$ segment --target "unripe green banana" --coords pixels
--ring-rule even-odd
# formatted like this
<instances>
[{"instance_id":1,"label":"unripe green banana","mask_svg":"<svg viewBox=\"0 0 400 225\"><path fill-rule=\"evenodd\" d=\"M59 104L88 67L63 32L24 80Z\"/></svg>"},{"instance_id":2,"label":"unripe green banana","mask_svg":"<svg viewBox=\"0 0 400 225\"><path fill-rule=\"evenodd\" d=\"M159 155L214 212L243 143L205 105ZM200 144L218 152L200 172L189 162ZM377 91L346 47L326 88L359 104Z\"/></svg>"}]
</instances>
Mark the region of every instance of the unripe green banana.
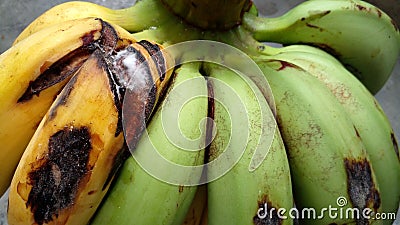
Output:
<instances>
[{"instance_id":1,"label":"unripe green banana","mask_svg":"<svg viewBox=\"0 0 400 225\"><path fill-rule=\"evenodd\" d=\"M214 65L209 65L204 68L210 76L209 83L213 90L214 104L213 109L216 134L210 146L210 163L221 158L225 159L212 167L208 167L207 173L208 177L215 177L220 174L219 178L208 183L208 224L242 224L268 224L274 221L278 224L293 224L292 218L281 219L288 214L279 215L270 208L277 209L281 208L290 209L293 205L293 201L289 167L284 146L271 111L264 97L254 83L247 78L242 77L226 68L218 67ZM259 161L258 167L254 167L254 161Z\"/></svg>"},{"instance_id":2,"label":"unripe green banana","mask_svg":"<svg viewBox=\"0 0 400 225\"><path fill-rule=\"evenodd\" d=\"M111 51L125 42L130 42L134 40L125 40L120 37L118 32L109 24L99 19L89 18L71 21L55 26L51 26L33 35L9 49L0 56L0 142L2 147L0 153L1 170L0 183L0 195L9 187L13 173L23 152L41 120L58 94L73 74L77 71L98 45L102 45L107 51Z\"/></svg>"},{"instance_id":3,"label":"unripe green banana","mask_svg":"<svg viewBox=\"0 0 400 225\"><path fill-rule=\"evenodd\" d=\"M374 212L383 212L380 200L380 191L376 178L374 169L370 162L364 146L357 130L345 111L336 98L320 81L299 67L289 62L277 59L270 59L257 62L270 83L277 107L277 119L288 154L293 184L295 203L301 213L306 212L306 216L300 218L301 223L308 224L330 224L365 223L369 221L363 217L358 218L339 214L335 217L328 211L329 207L340 208L345 213L355 208L361 212L367 208ZM346 200L344 205L342 200Z\"/></svg>"},{"instance_id":4,"label":"unripe green banana","mask_svg":"<svg viewBox=\"0 0 400 225\"><path fill-rule=\"evenodd\" d=\"M334 94L346 111L349 117L352 121L358 132L369 156L373 167L377 176L377 180L381 191L381 197L382 211L388 213L395 213L398 208L400 200L400 190L395 188L400 186L400 164L398 146L393 130L384 112L377 101L363 85L332 56L321 50L308 46L289 46L281 49L281 53L270 58L283 60L300 67L305 70L311 75L317 78ZM385 219L385 223L391 224L393 221Z\"/></svg>"},{"instance_id":5,"label":"unripe green banana","mask_svg":"<svg viewBox=\"0 0 400 225\"><path fill-rule=\"evenodd\" d=\"M142 137L133 153L133 157L129 158L124 164L107 196L93 219L92 224L120 224L182 224L195 195L198 183L202 175L202 170L186 170L172 169L161 159L156 160L158 156L153 156L158 152L164 159L179 165L191 166L202 165L204 161L204 148L206 141L204 136L206 125L202 120L207 117L208 103L206 82L199 72L199 64L184 64L175 72L173 82L164 100L147 127L147 132ZM187 151L184 138L189 140L199 151ZM179 126L179 130L173 130L171 126L164 123L172 123ZM187 185L189 180L195 182L193 186ZM179 114L178 120L173 119Z\"/></svg>"},{"instance_id":6,"label":"unripe green banana","mask_svg":"<svg viewBox=\"0 0 400 225\"><path fill-rule=\"evenodd\" d=\"M306 1L295 7L282 16L275 18L261 18L250 14L244 15L244 26L251 31L256 39L260 41L278 42L284 44L308 44L320 47L338 58L368 89L373 94L377 93L385 83L389 77L395 65L400 52L400 34L398 28L390 17L381 10L374 6L363 1L356 0L352 1L344 0L325 0L323 1Z\"/></svg>"}]
</instances>

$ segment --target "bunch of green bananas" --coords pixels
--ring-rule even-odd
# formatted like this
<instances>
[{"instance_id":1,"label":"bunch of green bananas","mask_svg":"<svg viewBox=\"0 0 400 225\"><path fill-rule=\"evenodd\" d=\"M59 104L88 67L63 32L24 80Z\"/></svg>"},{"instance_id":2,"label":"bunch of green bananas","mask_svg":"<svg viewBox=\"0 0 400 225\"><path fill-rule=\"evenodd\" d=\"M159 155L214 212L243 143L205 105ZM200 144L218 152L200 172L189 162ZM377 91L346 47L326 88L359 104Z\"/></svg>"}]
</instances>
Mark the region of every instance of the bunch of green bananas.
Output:
<instances>
[{"instance_id":1,"label":"bunch of green bananas","mask_svg":"<svg viewBox=\"0 0 400 225\"><path fill-rule=\"evenodd\" d=\"M365 2L357 0L308 0L278 18L258 17L256 7L248 0L141 0L128 9L113 10L87 2L68 2L50 9L35 20L21 33L12 46L0 56L0 158L1 164L0 195L9 187L8 224L239 224L391 224L400 202L400 155L394 132L385 114L373 96L388 79L400 53L400 36L398 27L383 11ZM273 48L262 42L278 42L286 47ZM387 215L386 220L379 219L378 215Z\"/></svg>"}]
</instances>

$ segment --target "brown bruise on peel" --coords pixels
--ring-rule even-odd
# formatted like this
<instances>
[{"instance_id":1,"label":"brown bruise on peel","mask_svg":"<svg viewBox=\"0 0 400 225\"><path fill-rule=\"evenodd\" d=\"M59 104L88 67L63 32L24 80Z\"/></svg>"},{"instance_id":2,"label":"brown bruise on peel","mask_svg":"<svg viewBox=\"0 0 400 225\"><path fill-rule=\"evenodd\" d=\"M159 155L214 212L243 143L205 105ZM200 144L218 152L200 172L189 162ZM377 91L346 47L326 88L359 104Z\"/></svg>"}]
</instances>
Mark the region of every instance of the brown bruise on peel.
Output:
<instances>
[{"instance_id":1,"label":"brown bruise on peel","mask_svg":"<svg viewBox=\"0 0 400 225\"><path fill-rule=\"evenodd\" d=\"M280 71L284 70L288 68L293 68L295 69L305 71L302 68L292 63L285 61L281 60L277 60L276 59L272 60L268 60L268 62L275 63L279 64L275 67L274 65L273 69L277 70L275 71Z\"/></svg>"},{"instance_id":2,"label":"brown bruise on peel","mask_svg":"<svg viewBox=\"0 0 400 225\"><path fill-rule=\"evenodd\" d=\"M287 67L298 68L300 68L296 65L285 61L280 61L281 65L281 67L277 70L280 71L286 69Z\"/></svg>"},{"instance_id":3,"label":"brown bruise on peel","mask_svg":"<svg viewBox=\"0 0 400 225\"><path fill-rule=\"evenodd\" d=\"M146 126L146 104L143 100L142 96L135 94L135 92L128 89L125 96L125 102L126 106L124 108L124 114L125 124L130 124L127 126L125 126L125 134L126 142L129 143L129 147L133 150L136 146Z\"/></svg>"},{"instance_id":4,"label":"brown bruise on peel","mask_svg":"<svg viewBox=\"0 0 400 225\"><path fill-rule=\"evenodd\" d=\"M38 96L43 91L71 77L82 65L97 48L109 55L114 49L118 47L118 42L120 39L114 28L109 24L100 19L102 24L102 28L100 32L100 39L95 40L95 33L99 32L98 30L92 30L81 37L82 43L81 47L76 49L69 53L53 64L48 65L48 62L44 62L40 69L41 74L34 80L29 82L27 89L17 101L19 103L23 103L32 99L35 95Z\"/></svg>"},{"instance_id":5,"label":"brown bruise on peel","mask_svg":"<svg viewBox=\"0 0 400 225\"><path fill-rule=\"evenodd\" d=\"M52 120L56 117L58 108L63 105L66 105L68 98L74 88L74 86L77 80L77 76L73 76L68 82L58 97L55 103L54 102L54 107L51 107L49 111L49 118L50 119L46 120L46 123Z\"/></svg>"},{"instance_id":6,"label":"brown bruise on peel","mask_svg":"<svg viewBox=\"0 0 400 225\"><path fill-rule=\"evenodd\" d=\"M357 159L345 159L344 163L347 175L347 186L349 196L353 206L358 209L363 210L366 208L372 208L376 213L381 204L380 194L376 187L376 186L372 177L372 172L370 164L367 159L355 160ZM356 224L359 225L369 224L367 219L362 217L356 220Z\"/></svg>"},{"instance_id":7,"label":"brown bruise on peel","mask_svg":"<svg viewBox=\"0 0 400 225\"><path fill-rule=\"evenodd\" d=\"M330 12L331 14L331 10L326 10L328 11L325 11L318 13L306 18L304 17L301 18L299 22L304 22L308 27L307 23L308 25L310 20L311 21L315 20L320 19L325 16L329 14ZM315 26L316 27L310 26L313 28L320 28Z\"/></svg>"},{"instance_id":8,"label":"brown bruise on peel","mask_svg":"<svg viewBox=\"0 0 400 225\"><path fill-rule=\"evenodd\" d=\"M208 96L208 106L207 117L210 118L207 122L206 127L206 136L205 140L206 142L205 144L207 145L205 149L204 164L206 164L211 160L209 159L214 158L217 156L213 156L214 152L211 152L211 144L213 137L213 123L215 116L215 112L214 87L211 81L205 76L207 84ZM207 174L206 173L206 170L204 168L203 173Z\"/></svg>"},{"instance_id":9,"label":"brown bruise on peel","mask_svg":"<svg viewBox=\"0 0 400 225\"><path fill-rule=\"evenodd\" d=\"M166 67L166 63L163 55L161 51L159 46L157 44L153 44L148 41L144 40L141 41L137 43L139 44L145 48L149 53L152 59L155 63L159 77L160 81L162 82L165 78L165 74L167 69Z\"/></svg>"},{"instance_id":10,"label":"brown bruise on peel","mask_svg":"<svg viewBox=\"0 0 400 225\"><path fill-rule=\"evenodd\" d=\"M117 62L116 60L111 67L110 72L110 76L115 82L113 83L119 83L119 77L124 77L127 81L131 77L136 77L129 73L129 70L124 65L123 60L130 55L135 55L140 65L144 66L144 72L143 77L145 84L144 86L138 89L134 88L123 88L119 90L124 92L116 104L121 111L118 115L122 115L122 103L126 104L124 115L125 123L130 125L125 127L125 133L126 141L131 144L129 147L135 147L143 131L156 103L157 87L153 79L149 65L142 53L132 46L128 46L125 50L130 54L119 58ZM118 123L121 130L122 130L122 118ZM116 87L112 88L116 90Z\"/></svg>"},{"instance_id":11,"label":"brown bruise on peel","mask_svg":"<svg viewBox=\"0 0 400 225\"><path fill-rule=\"evenodd\" d=\"M256 225L281 225L283 224L283 220L278 216L277 210L273 210L273 209L277 209L268 199L265 195L260 202L258 200L257 207L258 205L257 210L254 217L253 218L253 224ZM259 212L258 209L263 209L263 211ZM264 217L265 215L265 218L261 218L260 215Z\"/></svg>"},{"instance_id":12,"label":"brown bruise on peel","mask_svg":"<svg viewBox=\"0 0 400 225\"><path fill-rule=\"evenodd\" d=\"M42 91L47 89L61 82L70 78L82 65L89 57L93 50L83 47L78 49L71 52L42 72L35 80L30 82L28 87L21 97L19 98L17 102L20 103L26 102L32 99L34 95L38 96Z\"/></svg>"},{"instance_id":13,"label":"brown bruise on peel","mask_svg":"<svg viewBox=\"0 0 400 225\"><path fill-rule=\"evenodd\" d=\"M89 159L92 148L90 130L86 127L66 127L52 135L49 139L48 146L48 153L41 161L39 167L31 171L28 175L29 183L32 187L27 200L26 205L32 211L35 222L40 225L51 221L58 217L59 213L63 210L73 206L81 182L88 173L90 169L88 166Z\"/></svg>"},{"instance_id":14,"label":"brown bruise on peel","mask_svg":"<svg viewBox=\"0 0 400 225\"><path fill-rule=\"evenodd\" d=\"M393 132L391 132L391 139L393 144L394 150L399 160L400 160L399 148L398 145L397 141Z\"/></svg>"},{"instance_id":15,"label":"brown bruise on peel","mask_svg":"<svg viewBox=\"0 0 400 225\"><path fill-rule=\"evenodd\" d=\"M306 23L306 26L312 28L317 29L321 32L325 31L324 30L324 29L318 26L314 25L310 23Z\"/></svg>"},{"instance_id":16,"label":"brown bruise on peel","mask_svg":"<svg viewBox=\"0 0 400 225\"><path fill-rule=\"evenodd\" d=\"M115 29L108 23L102 20L101 19L102 25L102 27L101 36L98 43L100 47L103 51L107 53L111 53L117 46L118 42L120 39Z\"/></svg>"},{"instance_id":17,"label":"brown bruise on peel","mask_svg":"<svg viewBox=\"0 0 400 225\"><path fill-rule=\"evenodd\" d=\"M353 127L355 131L357 137L360 138L361 138L361 137L357 128L353 125Z\"/></svg>"}]
</instances>

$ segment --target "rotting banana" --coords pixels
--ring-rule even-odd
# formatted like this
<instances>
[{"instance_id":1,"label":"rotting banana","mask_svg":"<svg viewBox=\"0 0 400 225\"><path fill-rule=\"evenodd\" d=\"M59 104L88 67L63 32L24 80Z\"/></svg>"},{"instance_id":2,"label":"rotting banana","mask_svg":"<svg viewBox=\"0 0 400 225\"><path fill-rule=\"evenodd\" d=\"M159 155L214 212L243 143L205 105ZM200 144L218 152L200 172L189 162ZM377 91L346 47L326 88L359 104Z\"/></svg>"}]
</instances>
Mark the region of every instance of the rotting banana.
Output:
<instances>
[{"instance_id":1,"label":"rotting banana","mask_svg":"<svg viewBox=\"0 0 400 225\"><path fill-rule=\"evenodd\" d=\"M292 190L289 167L284 146L272 113L263 95L249 79L238 75L226 68L219 67L215 65L207 65L204 69L209 76L210 85L213 90L214 104L214 120L216 128L216 135L209 148L210 163L223 156L224 160L215 165L207 167L207 175L213 177L223 171L227 171L222 176L208 183L208 224L292 224L293 220L286 215L279 215L275 212L280 208L290 209L293 205ZM252 168L252 161L260 157L262 161L258 168ZM266 156L255 154L257 148L261 148L269 152ZM229 163L233 166L228 171ZM272 145L269 138L273 138Z\"/></svg>"},{"instance_id":2,"label":"rotting banana","mask_svg":"<svg viewBox=\"0 0 400 225\"><path fill-rule=\"evenodd\" d=\"M13 178L10 188L9 196L8 219L9 225L26 223L35 224L86 224L92 216L103 197L106 193L117 169L125 158L127 153L124 147L124 139L121 114L123 93L130 93L130 100L134 106L129 111L135 118L129 121L135 129L130 131L130 136L140 136L144 129L144 125L150 116L161 92L165 88L171 73L159 68L168 68L172 63L168 61L159 62L162 55L158 55L141 50L142 46L153 47L151 43L139 42L120 47L115 55L107 51L107 45L99 46L82 65L69 81L44 117L27 147L20 161Z\"/></svg>"},{"instance_id":3,"label":"rotting banana","mask_svg":"<svg viewBox=\"0 0 400 225\"><path fill-rule=\"evenodd\" d=\"M200 63L186 63L176 70L174 78L165 98L150 122L145 133L142 137L133 153L133 157L129 158L122 167L119 175L114 182L91 224L95 225L102 224L172 224L182 224L193 200L203 172L202 167L204 160L204 148L206 141L205 133L206 125L203 120L207 117L208 110L207 85L205 80L199 72ZM175 164L185 166L200 166L197 170L193 169L186 170L179 168L172 167L166 160ZM185 143L187 138L195 149L187 150ZM170 123L180 128L173 131ZM192 180L193 185L185 185L192 183L187 180Z\"/></svg>"},{"instance_id":4,"label":"rotting banana","mask_svg":"<svg viewBox=\"0 0 400 225\"><path fill-rule=\"evenodd\" d=\"M332 56L321 50L308 46L297 46L293 45L281 49L281 53L268 58L278 59L297 66L307 71L311 75L317 78L334 94L346 111L349 117L354 124L370 158L373 167L377 176L377 180L381 191L381 203L383 212L394 213L397 211L400 200L400 190L392 187L400 187L400 164L398 146L393 130L385 114L377 101L371 93L348 71ZM385 223L391 224L393 221L385 219Z\"/></svg>"},{"instance_id":5,"label":"rotting banana","mask_svg":"<svg viewBox=\"0 0 400 225\"><path fill-rule=\"evenodd\" d=\"M295 7L282 16L274 18L261 18L251 14L246 14L243 18L243 26L250 30L254 37L259 41L277 42L285 45L292 44L308 44L320 47L338 58L369 90L373 94L377 93L383 86L389 77L396 63L400 48L400 36L399 29L391 18L381 10L374 6L366 2L357 0L352 1L346 0L325 0L323 1L306 1Z\"/></svg>"},{"instance_id":6,"label":"rotting banana","mask_svg":"<svg viewBox=\"0 0 400 225\"><path fill-rule=\"evenodd\" d=\"M295 65L278 59L258 60L259 65L270 83L274 95L277 108L277 120L288 154L292 178L295 203L300 213L300 223L309 224L345 224L355 222L364 224L369 221L363 217L340 216L335 217L331 216L324 210L330 206L343 209L344 212L354 208L361 211L367 208L374 212L383 212L380 200L380 190L376 178L374 169L370 162L364 146L357 130L345 111L336 98L318 79L309 75L306 71ZM343 198L349 201L347 205L337 205L337 200ZM382 222L372 220L368 222Z\"/></svg>"},{"instance_id":7,"label":"rotting banana","mask_svg":"<svg viewBox=\"0 0 400 225\"><path fill-rule=\"evenodd\" d=\"M23 152L41 120L59 92L70 78L80 67L95 49L97 45L102 45L105 51L111 51L125 42L132 42L132 40L122 40L111 25L99 19L88 18L71 21L55 26L51 26L38 32L12 47L0 56L0 142L2 146L0 153L0 160L2 166L0 180L0 195L9 187L13 173Z\"/></svg>"}]
</instances>

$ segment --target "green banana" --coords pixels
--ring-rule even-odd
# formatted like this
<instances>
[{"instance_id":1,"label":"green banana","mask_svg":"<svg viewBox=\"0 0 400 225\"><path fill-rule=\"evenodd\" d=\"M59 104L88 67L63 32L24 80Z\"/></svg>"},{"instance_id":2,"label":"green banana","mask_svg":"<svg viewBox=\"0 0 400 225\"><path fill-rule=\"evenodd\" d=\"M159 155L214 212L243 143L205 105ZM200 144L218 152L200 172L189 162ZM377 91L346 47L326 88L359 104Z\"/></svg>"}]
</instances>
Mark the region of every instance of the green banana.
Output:
<instances>
[{"instance_id":1,"label":"green banana","mask_svg":"<svg viewBox=\"0 0 400 225\"><path fill-rule=\"evenodd\" d=\"M3 194L10 184L13 173L23 152L41 120L58 94L70 78L81 66L94 50L96 45L101 45L106 49L110 50L132 40L125 40L119 37L119 33L109 24L99 19L88 18L77 20L72 20L56 26L50 26L30 36L23 41L12 47L0 56L0 142L2 146L0 153L0 161L2 166L0 180L0 194Z\"/></svg>"},{"instance_id":2,"label":"green banana","mask_svg":"<svg viewBox=\"0 0 400 225\"><path fill-rule=\"evenodd\" d=\"M393 213L397 211L400 200L400 190L392 187L400 187L400 157L397 148L398 145L392 128L385 114L377 101L363 85L332 56L321 50L308 46L297 46L293 45L280 49L281 53L270 58L281 60L299 67L305 70L311 75L319 79L335 96L344 108L359 134L369 156L373 167L377 176L377 180L381 191L381 202L383 212L389 212ZM389 224L394 221L389 220L385 220Z\"/></svg>"},{"instance_id":3,"label":"green banana","mask_svg":"<svg viewBox=\"0 0 400 225\"><path fill-rule=\"evenodd\" d=\"M196 192L203 170L186 170L172 169L160 161L156 160L157 156L151 155L158 153L170 161L179 165L191 166L202 165L204 161L204 148L206 141L203 134L207 125L201 121L207 117L207 86L205 80L199 72L199 63L188 63L183 65L175 72L173 82L163 103L158 109L148 126L147 131L148 135L143 135L133 153L133 157L129 158L122 167L120 173L95 216L91 224L178 224L182 224ZM187 152L183 138L187 138L196 146L198 151ZM170 130L171 126L163 126L167 121L179 124L180 130ZM173 118L179 112L179 117L177 121Z\"/></svg>"},{"instance_id":4,"label":"green banana","mask_svg":"<svg viewBox=\"0 0 400 225\"><path fill-rule=\"evenodd\" d=\"M216 124L216 135L209 148L210 154L210 163L221 157L225 160L214 166L208 166L207 175L214 178L221 174L222 176L208 183L208 224L268 224L272 222L279 224L292 224L293 220L286 214L279 215L269 209L285 208L290 209L293 205L293 201L289 167L284 146L279 131L276 126L272 113L262 94L248 78L239 76L228 69L211 65L206 65L205 70L210 77L209 81L213 91L213 96L216 100L214 106L214 120ZM253 160L260 160L258 168L252 168ZM266 156L261 154L255 154L257 149L262 149ZM227 171L222 175L221 170ZM282 219L285 215L288 219ZM269 138L273 138L272 143Z\"/></svg>"},{"instance_id":5,"label":"green banana","mask_svg":"<svg viewBox=\"0 0 400 225\"><path fill-rule=\"evenodd\" d=\"M333 217L324 210L331 206L342 209L346 212L354 208L361 211L367 208L374 212L382 212L382 207L380 203L380 191L376 178L374 169L370 162L364 146L357 130L343 108L333 94L316 78L309 75L306 71L295 65L279 59L263 59L257 62L270 83L275 98L277 109L277 119L288 154L293 184L295 203L299 210L308 213L305 218L300 218L303 224L325 224L367 223L367 218L361 217L339 216ZM344 198L349 204L343 204L339 201ZM311 209L315 211L306 211Z\"/></svg>"},{"instance_id":6,"label":"green banana","mask_svg":"<svg viewBox=\"0 0 400 225\"><path fill-rule=\"evenodd\" d=\"M246 14L243 18L243 26L250 30L257 40L262 41L276 42L287 45L290 44L308 44L320 47L338 58L368 89L373 94L377 93L383 86L389 77L396 63L400 50L400 34L398 28L390 17L381 10L374 6L363 1L355 0L325 0L323 1L306 1L295 7L282 16L275 18L261 18L251 14Z\"/></svg>"},{"instance_id":7,"label":"green banana","mask_svg":"<svg viewBox=\"0 0 400 225\"><path fill-rule=\"evenodd\" d=\"M400 51L399 31L387 15L370 4L357 0L330 0L305 2L279 18L258 18L256 7L248 0L223 1L207 0L143 0L126 9L114 10L87 2L68 2L50 9L31 23L19 36L10 50L17 61L4 61L0 68L8 76L0 84L2 96L26 90L31 79L8 82L13 70L18 70L24 59L18 56L40 52L27 71L38 76L47 68L65 67L70 76L53 86L54 92L47 95L47 90L31 99L49 98L43 107L32 104L21 109L4 104L7 111L1 119L13 131L22 127L7 122L9 115L15 120L27 121L31 113L39 114L29 122L36 134L19 140L31 140L21 160L11 185L9 211L9 224L108 224L184 224L189 222L205 224L293 224L296 216L305 224L378 224L387 222L343 215L332 218L324 208L333 206L346 213L364 209L377 213L395 210L399 195L393 185L398 186L399 155L394 154L397 144L387 119L372 97L342 65L348 66L371 93L377 92L389 76ZM68 182L78 187L71 192L69 201L52 211L43 209L43 205L50 207L57 194L39 190L64 181L64 166L51 161L50 140L55 130L63 128L66 134L86 125L91 132L102 133L99 138L90 138L90 144L105 154L91 155L88 166L95 164L78 183ZM170 54L159 54L163 47L188 41L213 40L234 46L244 52L225 52L214 43L206 47L200 45ZM144 82L139 76L129 80L126 72L137 59L145 61L154 83L145 81L151 87L147 93L135 88ZM293 46L277 49L268 48L258 41L279 42L285 45L299 43L314 45L336 54L341 63L311 47ZM168 91L164 93L170 74L163 75L174 59L181 65L173 74L174 78ZM312 213L312 208L316 213L314 221L296 214L296 210ZM265 76L251 69L253 64L248 55L257 61ZM44 171L49 177L49 185L37 175L45 163ZM114 83L118 90L111 93L106 83ZM29 40L34 40L36 47L22 48ZM39 197L48 195L50 200L40 205ZM133 59L129 57L132 52L142 53L142 57ZM84 20L95 24L88 33ZM149 124L135 117L143 112ZM344 84L349 89L350 97L340 89ZM69 147L64 153L66 159L72 158ZM78 27L76 36L64 35ZM69 50L67 38L76 46ZM231 69L215 65L214 59ZM0 143L8 144L11 138L4 138ZM65 146L64 140L57 140L58 146ZM1 128L10 136L27 134L15 134ZM119 135L111 135L116 125ZM75 61L76 49L82 54ZM272 84L272 93L264 79ZM203 198L207 182L207 200ZM53 41L48 49L45 40ZM189 64L190 60L205 60ZM133 157L127 157L129 148ZM386 175L394 178L387 182ZM34 184L38 180L46 185ZM374 143L371 137L380 139ZM60 91L56 101L49 107ZM275 110L274 96L278 106Z\"/></svg>"}]
</instances>

